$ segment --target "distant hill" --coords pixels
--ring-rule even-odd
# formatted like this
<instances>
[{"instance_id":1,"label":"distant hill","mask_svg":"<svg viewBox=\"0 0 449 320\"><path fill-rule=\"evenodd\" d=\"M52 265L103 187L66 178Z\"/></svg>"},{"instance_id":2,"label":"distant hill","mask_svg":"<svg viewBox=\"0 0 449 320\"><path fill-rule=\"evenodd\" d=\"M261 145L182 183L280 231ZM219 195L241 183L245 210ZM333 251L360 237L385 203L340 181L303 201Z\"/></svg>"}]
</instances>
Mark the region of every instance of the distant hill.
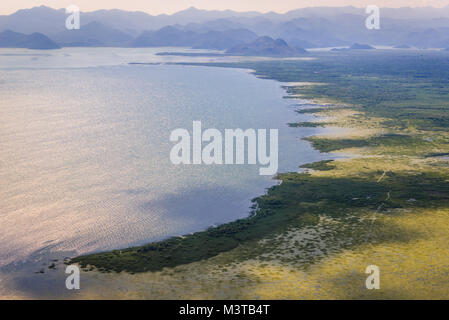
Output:
<instances>
[{"instance_id":1,"label":"distant hill","mask_svg":"<svg viewBox=\"0 0 449 320\"><path fill-rule=\"evenodd\" d=\"M254 40L258 37L255 33L249 30L245 29L229 29L231 30L219 31L210 31L198 35L197 43L192 47L196 48L215 49L222 50L230 48L236 45Z\"/></svg>"},{"instance_id":2,"label":"distant hill","mask_svg":"<svg viewBox=\"0 0 449 320\"><path fill-rule=\"evenodd\" d=\"M210 31L202 33L189 30L183 30L172 26L168 26L155 31L145 31L132 42L132 46L137 47L178 46L206 49L214 49L223 50L245 42L253 40L257 38L257 34L245 29L234 29L223 31Z\"/></svg>"},{"instance_id":3,"label":"distant hill","mask_svg":"<svg viewBox=\"0 0 449 320\"><path fill-rule=\"evenodd\" d=\"M184 31L179 29L172 26L167 26L155 31L145 31L136 38L132 43L132 47L146 47L169 46L192 46L195 42L198 33L191 31Z\"/></svg>"},{"instance_id":4,"label":"distant hill","mask_svg":"<svg viewBox=\"0 0 449 320\"><path fill-rule=\"evenodd\" d=\"M95 21L83 26L80 29L68 30L63 31L53 37L60 45L65 46L127 46L133 39L133 37L126 33L104 25Z\"/></svg>"},{"instance_id":5,"label":"distant hill","mask_svg":"<svg viewBox=\"0 0 449 320\"><path fill-rule=\"evenodd\" d=\"M444 28L427 28L423 30L419 31L410 32L407 36L407 40L409 40L405 43L419 48L443 48L449 46L449 35L448 37L449 26Z\"/></svg>"},{"instance_id":6,"label":"distant hill","mask_svg":"<svg viewBox=\"0 0 449 320\"><path fill-rule=\"evenodd\" d=\"M356 43L352 45L352 46L344 48L334 48L330 50L333 51L341 51L358 50L374 50L375 48L369 45L365 44L362 44Z\"/></svg>"},{"instance_id":7,"label":"distant hill","mask_svg":"<svg viewBox=\"0 0 449 320\"><path fill-rule=\"evenodd\" d=\"M40 49L57 49L61 47L46 36L40 33L33 33L28 35L21 33L14 32L10 30L7 30L0 33L0 47L7 48L17 48Z\"/></svg>"},{"instance_id":8,"label":"distant hill","mask_svg":"<svg viewBox=\"0 0 449 320\"><path fill-rule=\"evenodd\" d=\"M356 43L354 44L348 49L353 50L370 50L375 49L375 48L369 45L365 44L362 44Z\"/></svg>"},{"instance_id":9,"label":"distant hill","mask_svg":"<svg viewBox=\"0 0 449 320\"><path fill-rule=\"evenodd\" d=\"M0 31L11 30L22 33L29 34L37 32L50 36L65 29L65 21L66 17L64 8L57 10L43 6L38 7L34 7L30 9L22 9L12 14L8 15L0 16Z\"/></svg>"},{"instance_id":10,"label":"distant hill","mask_svg":"<svg viewBox=\"0 0 449 320\"><path fill-rule=\"evenodd\" d=\"M251 42L244 44L237 45L226 51L227 54L238 55L263 56L286 57L298 56L306 53L305 49L299 48L293 48L288 45L284 40L280 39L273 40L273 38L266 36L262 36Z\"/></svg>"}]
</instances>

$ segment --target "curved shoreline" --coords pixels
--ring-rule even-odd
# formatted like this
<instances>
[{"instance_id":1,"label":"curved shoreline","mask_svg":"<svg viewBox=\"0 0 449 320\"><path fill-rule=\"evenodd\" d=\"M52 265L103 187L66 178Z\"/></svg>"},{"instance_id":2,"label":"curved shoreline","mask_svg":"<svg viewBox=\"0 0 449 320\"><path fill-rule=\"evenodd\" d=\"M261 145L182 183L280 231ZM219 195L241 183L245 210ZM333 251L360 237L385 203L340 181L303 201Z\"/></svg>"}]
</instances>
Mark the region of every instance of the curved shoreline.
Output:
<instances>
[{"instance_id":1,"label":"curved shoreline","mask_svg":"<svg viewBox=\"0 0 449 320\"><path fill-rule=\"evenodd\" d=\"M96 297L102 292L100 288L106 280L116 287L122 286L124 281L131 291L124 296L139 299L407 299L446 299L449 294L447 283L448 279L449 257L446 249L449 242L449 160L437 155L449 153L448 110L441 107L441 103L447 102L448 71L439 66L443 63L449 63L446 56L438 58L426 56L421 57L423 64L417 64L414 55L400 56L393 53L349 53L323 55L323 60L312 65L278 62L258 65L258 73L279 80L313 80L330 84L305 90L290 89L292 93L304 96L331 99L351 107L317 111L320 115L335 116L335 122L352 130L337 137L314 137L312 143L316 143L318 148L337 149L341 147L359 157L327 163L315 163L312 174L281 174L283 183L263 197L277 214L292 218L284 231L258 241L242 242L237 248L204 261L137 275L92 273L93 278L101 279L87 296ZM380 266L382 275L381 290L366 290L364 285L366 280L365 267L372 264ZM256 69L254 63L233 66ZM415 72L425 72L426 78L414 78ZM122 297L120 291L107 296Z\"/></svg>"},{"instance_id":2,"label":"curved shoreline","mask_svg":"<svg viewBox=\"0 0 449 320\"><path fill-rule=\"evenodd\" d=\"M124 271L132 273L151 271L159 271L166 267L174 267L178 265L185 264L210 258L224 252L234 249L243 241L258 241L273 233L286 229L289 224L284 222L282 217L270 218L271 212L277 209L279 205L276 200L270 200L270 193L283 183L282 175L287 173L281 173L272 178L277 181L265 193L251 200L252 204L249 216L243 218L189 234L178 236L173 236L163 240L148 243L143 245L78 256L65 262L65 264L77 263L86 271L97 269L102 272L108 272L112 271L119 272ZM320 83L302 82L288 83L278 81L287 94L284 98L299 98L288 92L290 87L298 87L320 85ZM301 110L307 110L322 105L311 100L304 99L308 108ZM243 68L261 80L267 79L277 81L267 77L258 77L255 70ZM304 164L301 168L307 169L308 164ZM301 140L307 140L308 136L303 136ZM258 226L264 223L270 227ZM320 121L320 117L316 115L316 121ZM139 259L135 259L136 255L140 255ZM300 122L304 124L313 122Z\"/></svg>"}]
</instances>

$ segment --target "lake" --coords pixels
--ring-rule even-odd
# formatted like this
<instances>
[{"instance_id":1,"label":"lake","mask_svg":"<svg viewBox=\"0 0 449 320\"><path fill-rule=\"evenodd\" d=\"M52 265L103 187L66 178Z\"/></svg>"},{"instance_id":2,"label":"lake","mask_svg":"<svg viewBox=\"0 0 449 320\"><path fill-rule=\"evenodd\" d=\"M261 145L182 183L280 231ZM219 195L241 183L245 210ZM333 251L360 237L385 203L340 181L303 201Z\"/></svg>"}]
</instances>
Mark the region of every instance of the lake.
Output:
<instances>
[{"instance_id":1,"label":"lake","mask_svg":"<svg viewBox=\"0 0 449 320\"><path fill-rule=\"evenodd\" d=\"M38 51L0 48L0 288L6 289L20 268L37 272L51 259L131 246L197 231L246 216L250 213L251 199L264 193L265 189L277 183L272 177L259 176L259 165L172 165L169 156L173 143L169 141L170 132L177 128L192 129L192 121L199 120L205 128L279 129L279 172L299 170L298 165L324 158L300 137L326 131L321 128L288 128L287 123L312 118L294 113L298 100L281 98L287 94L278 81L258 79L247 70L162 64L166 62L216 61L212 58L205 59L154 55L168 49L65 48L57 51ZM129 65L128 62L151 62L155 65Z\"/></svg>"}]
</instances>

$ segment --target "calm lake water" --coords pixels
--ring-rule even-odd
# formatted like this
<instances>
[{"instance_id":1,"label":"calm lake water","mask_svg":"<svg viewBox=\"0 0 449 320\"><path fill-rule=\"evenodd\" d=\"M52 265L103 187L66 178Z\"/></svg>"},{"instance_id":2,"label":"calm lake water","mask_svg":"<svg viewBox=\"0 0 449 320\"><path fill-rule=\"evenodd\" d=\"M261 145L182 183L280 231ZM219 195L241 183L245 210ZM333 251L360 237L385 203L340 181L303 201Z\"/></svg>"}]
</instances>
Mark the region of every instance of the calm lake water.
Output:
<instances>
[{"instance_id":1,"label":"calm lake water","mask_svg":"<svg viewBox=\"0 0 449 320\"><path fill-rule=\"evenodd\" d=\"M192 121L200 119L204 128L279 129L279 171L297 171L300 164L320 160L324 157L299 138L324 130L316 129L289 128L286 123L308 118L294 113L296 100L282 98L286 93L279 82L258 79L246 70L172 65L128 65L128 62L158 62L177 61L182 58L156 56L155 52L167 49L149 49L73 48L54 51L39 51L0 49L0 290L7 290L13 283L24 290L34 285L20 282L16 271L21 268L37 272L53 257L62 258L86 253L125 247L201 230L213 225L227 222L249 215L250 199L264 193L266 188L277 182L270 177L259 176L259 165L176 166L170 162L169 155L172 144L169 140L171 130L181 127L192 131ZM47 271L39 277L45 282ZM184 56L183 61L192 61Z\"/></svg>"}]
</instances>

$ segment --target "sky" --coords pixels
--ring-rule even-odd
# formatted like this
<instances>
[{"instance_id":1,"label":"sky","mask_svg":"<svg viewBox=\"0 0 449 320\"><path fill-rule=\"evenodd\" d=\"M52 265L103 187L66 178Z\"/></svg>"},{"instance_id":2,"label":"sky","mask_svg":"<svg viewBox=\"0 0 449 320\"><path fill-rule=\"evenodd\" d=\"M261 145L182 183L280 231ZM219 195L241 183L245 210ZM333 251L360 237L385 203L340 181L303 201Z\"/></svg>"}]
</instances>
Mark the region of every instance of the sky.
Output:
<instances>
[{"instance_id":1,"label":"sky","mask_svg":"<svg viewBox=\"0 0 449 320\"><path fill-rule=\"evenodd\" d=\"M279 13L283 13L290 10L304 7L329 6L344 6L351 5L359 7L365 7L368 5L377 5L380 7L402 7L406 6L415 7L428 6L441 7L449 5L449 0L125 0L21 0L1 0L0 5L0 14L9 14L21 9L44 5L54 8L64 8L71 4L76 5L84 12L102 9L119 9L131 11L143 11L153 15L157 14L166 13L170 14L187 8L193 6L200 9L215 10L224 10L229 9L237 11L256 11L263 12L274 11Z\"/></svg>"}]
</instances>

